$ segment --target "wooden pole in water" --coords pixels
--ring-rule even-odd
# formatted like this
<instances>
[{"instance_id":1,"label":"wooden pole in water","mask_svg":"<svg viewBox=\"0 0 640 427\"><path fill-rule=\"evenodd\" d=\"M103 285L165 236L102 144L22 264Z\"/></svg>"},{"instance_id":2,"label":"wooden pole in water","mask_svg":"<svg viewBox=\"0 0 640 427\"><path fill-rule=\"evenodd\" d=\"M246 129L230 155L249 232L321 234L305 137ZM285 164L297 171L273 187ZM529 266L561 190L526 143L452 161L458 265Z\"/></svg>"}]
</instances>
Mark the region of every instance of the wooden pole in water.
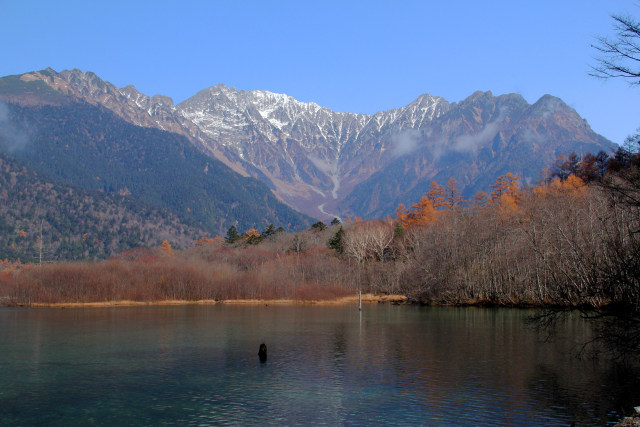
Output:
<instances>
[{"instance_id":1,"label":"wooden pole in water","mask_svg":"<svg viewBox=\"0 0 640 427\"><path fill-rule=\"evenodd\" d=\"M358 293L359 297L359 311L363 310L362 309L362 298L361 291L360 289Z\"/></svg>"},{"instance_id":2,"label":"wooden pole in water","mask_svg":"<svg viewBox=\"0 0 640 427\"><path fill-rule=\"evenodd\" d=\"M39 267L43 266L42 265L42 251L43 247L42 234L42 219L41 221L40 233L39 252Z\"/></svg>"}]
</instances>

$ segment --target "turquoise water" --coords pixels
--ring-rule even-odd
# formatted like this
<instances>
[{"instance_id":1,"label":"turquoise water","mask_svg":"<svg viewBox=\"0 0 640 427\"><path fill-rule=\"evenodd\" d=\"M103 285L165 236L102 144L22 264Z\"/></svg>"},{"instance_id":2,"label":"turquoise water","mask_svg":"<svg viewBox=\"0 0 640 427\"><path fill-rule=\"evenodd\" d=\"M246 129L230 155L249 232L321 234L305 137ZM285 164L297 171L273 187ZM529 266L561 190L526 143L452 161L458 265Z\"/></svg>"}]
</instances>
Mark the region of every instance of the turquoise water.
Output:
<instances>
[{"instance_id":1,"label":"turquoise water","mask_svg":"<svg viewBox=\"0 0 640 427\"><path fill-rule=\"evenodd\" d=\"M591 359L576 360L570 352L589 335L587 327L577 318L564 323L555 339L546 343L523 322L531 312L523 310L366 305L361 314L356 307L286 306L202 306L0 310L0 425L243 425L259 423L273 425L569 425L601 425L619 419L624 411L640 403L640 378L637 370L621 368ZM268 361L261 364L256 353L261 342L268 345Z\"/></svg>"}]
</instances>

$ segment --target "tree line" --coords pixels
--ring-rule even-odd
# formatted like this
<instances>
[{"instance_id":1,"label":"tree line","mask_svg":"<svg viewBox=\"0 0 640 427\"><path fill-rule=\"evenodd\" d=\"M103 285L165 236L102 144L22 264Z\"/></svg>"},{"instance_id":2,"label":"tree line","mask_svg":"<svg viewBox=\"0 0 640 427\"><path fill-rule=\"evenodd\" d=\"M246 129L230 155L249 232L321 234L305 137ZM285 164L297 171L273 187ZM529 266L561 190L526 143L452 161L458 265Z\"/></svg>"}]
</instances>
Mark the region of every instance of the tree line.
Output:
<instances>
[{"instance_id":1,"label":"tree line","mask_svg":"<svg viewBox=\"0 0 640 427\"><path fill-rule=\"evenodd\" d=\"M100 263L67 263L6 269L0 276L0 295L18 305L30 302L80 302L125 299L148 301L168 299L328 299L356 292L400 293L421 304L487 304L503 306L554 307L543 320L551 320L564 311L578 309L598 325L600 337L640 349L640 154L621 148L614 156L593 168L592 155L560 157L549 169L546 179L534 186L522 186L518 177L510 173L498 177L488 193L482 192L465 201L452 178L443 187L434 181L421 199L407 207L400 205L393 216L381 220L337 219L328 224L319 221L303 232L291 233L270 225L261 231L252 228L240 234L235 226L230 227L225 238L200 238L190 250L173 250L169 241L156 248L134 250Z\"/></svg>"}]
</instances>

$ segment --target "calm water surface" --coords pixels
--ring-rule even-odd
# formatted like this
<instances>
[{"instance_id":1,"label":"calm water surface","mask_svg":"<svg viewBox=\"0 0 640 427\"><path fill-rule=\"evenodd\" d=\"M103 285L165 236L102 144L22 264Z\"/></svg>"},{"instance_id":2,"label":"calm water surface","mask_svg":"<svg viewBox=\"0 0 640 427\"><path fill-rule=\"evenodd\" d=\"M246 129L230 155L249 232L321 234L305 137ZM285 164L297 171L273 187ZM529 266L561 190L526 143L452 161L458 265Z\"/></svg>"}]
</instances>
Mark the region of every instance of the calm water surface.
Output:
<instances>
[{"instance_id":1,"label":"calm water surface","mask_svg":"<svg viewBox=\"0 0 640 427\"><path fill-rule=\"evenodd\" d=\"M359 314L357 307L275 306L217 306L202 306L0 310L0 425L217 425L221 424L332 425L569 425L603 425L619 419L623 412L640 403L640 375L636 369L618 367L594 359L577 360L570 353L577 343L588 337L588 328L577 318L566 322L553 342L545 342L523 323L531 312L523 310L368 305ZM260 363L256 353L262 341L268 345L268 362Z\"/></svg>"}]
</instances>

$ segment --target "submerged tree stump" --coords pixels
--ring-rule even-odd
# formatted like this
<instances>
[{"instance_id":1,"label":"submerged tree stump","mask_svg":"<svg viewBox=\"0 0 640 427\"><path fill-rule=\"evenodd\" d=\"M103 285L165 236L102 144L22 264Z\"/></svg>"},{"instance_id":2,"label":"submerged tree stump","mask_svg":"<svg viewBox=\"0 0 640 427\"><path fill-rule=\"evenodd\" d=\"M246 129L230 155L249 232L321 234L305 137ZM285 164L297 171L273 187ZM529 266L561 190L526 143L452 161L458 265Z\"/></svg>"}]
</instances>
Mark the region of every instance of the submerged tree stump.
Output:
<instances>
[{"instance_id":1,"label":"submerged tree stump","mask_svg":"<svg viewBox=\"0 0 640 427\"><path fill-rule=\"evenodd\" d=\"M266 362L267 360L267 347L265 343L261 343L263 344L260 344L258 355L261 362Z\"/></svg>"}]
</instances>

